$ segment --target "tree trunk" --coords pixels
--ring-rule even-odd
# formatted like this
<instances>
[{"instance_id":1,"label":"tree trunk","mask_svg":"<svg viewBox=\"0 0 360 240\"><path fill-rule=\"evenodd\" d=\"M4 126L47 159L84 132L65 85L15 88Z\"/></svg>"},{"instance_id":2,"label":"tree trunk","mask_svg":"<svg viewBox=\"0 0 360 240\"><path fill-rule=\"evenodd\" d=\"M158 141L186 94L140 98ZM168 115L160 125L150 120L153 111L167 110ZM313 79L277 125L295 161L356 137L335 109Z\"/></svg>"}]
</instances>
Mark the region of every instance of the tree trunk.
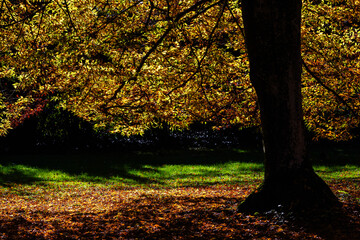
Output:
<instances>
[{"instance_id":1,"label":"tree trunk","mask_svg":"<svg viewBox=\"0 0 360 240\"><path fill-rule=\"evenodd\" d=\"M338 201L327 185L316 175L307 157L302 108L301 85L301 42L300 29L302 0L242 0L242 11L245 29L245 36L250 62L250 77L257 94L260 108L265 156L265 179L261 187L247 198L239 207L238 211L263 211L275 208L280 205L285 208L291 209L309 207L337 205Z\"/></svg>"}]
</instances>

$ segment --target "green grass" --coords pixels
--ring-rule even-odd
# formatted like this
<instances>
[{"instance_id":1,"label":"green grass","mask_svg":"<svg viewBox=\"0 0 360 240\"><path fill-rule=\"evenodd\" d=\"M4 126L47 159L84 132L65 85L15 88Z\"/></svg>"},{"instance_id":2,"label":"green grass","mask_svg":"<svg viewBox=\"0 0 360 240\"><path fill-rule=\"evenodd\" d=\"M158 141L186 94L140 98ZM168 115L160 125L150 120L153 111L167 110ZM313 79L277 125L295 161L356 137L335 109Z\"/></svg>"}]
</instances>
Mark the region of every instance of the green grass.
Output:
<instances>
[{"instance_id":1,"label":"green grass","mask_svg":"<svg viewBox=\"0 0 360 240\"><path fill-rule=\"evenodd\" d=\"M235 150L219 151L204 150L202 151L142 152L122 154L116 153L57 155L16 155L3 156L0 165L0 185L7 187L16 184L30 184L71 183L85 185L92 184L121 187L171 187L194 186L205 186L217 184L246 184L260 182L263 177L262 153L254 151ZM327 152L331 158L323 162L322 153L314 152L311 157L315 163L315 169L325 180L338 179L360 179L360 164L352 158L360 159L357 151L349 155L348 151L334 151L338 154L331 153L329 149Z\"/></svg>"},{"instance_id":2,"label":"green grass","mask_svg":"<svg viewBox=\"0 0 360 240\"><path fill-rule=\"evenodd\" d=\"M327 166L321 165L323 166L315 166L314 168L315 170L323 179L328 180L333 179L337 180L346 179L359 179L360 181L360 167L356 165L347 165L331 166Z\"/></svg>"},{"instance_id":3,"label":"green grass","mask_svg":"<svg viewBox=\"0 0 360 240\"><path fill-rule=\"evenodd\" d=\"M263 177L263 165L260 163L236 162L223 163L206 165L194 165L190 164L186 165L176 164L158 166L144 165L142 169L133 169L129 171L129 173L146 179L150 179L157 183L166 186L195 186L202 185L225 184L246 183L250 181L259 180Z\"/></svg>"}]
</instances>

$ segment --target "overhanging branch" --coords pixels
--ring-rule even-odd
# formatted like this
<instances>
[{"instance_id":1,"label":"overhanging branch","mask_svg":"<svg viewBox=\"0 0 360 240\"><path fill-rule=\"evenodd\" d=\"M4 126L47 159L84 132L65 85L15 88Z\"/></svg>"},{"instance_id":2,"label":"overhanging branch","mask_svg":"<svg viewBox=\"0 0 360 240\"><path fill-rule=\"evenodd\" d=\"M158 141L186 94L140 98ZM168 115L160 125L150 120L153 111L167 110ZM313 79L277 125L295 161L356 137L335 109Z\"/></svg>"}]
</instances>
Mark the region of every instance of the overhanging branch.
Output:
<instances>
[{"instance_id":1,"label":"overhanging branch","mask_svg":"<svg viewBox=\"0 0 360 240\"><path fill-rule=\"evenodd\" d=\"M146 53L141 59L139 64L136 68L136 72L135 72L134 76L129 78L128 81L133 80L136 80L140 72L146 61L150 56L158 47L163 41L166 37L181 19L189 13L197 10L202 5L212 1L213 0L200 0L190 7L179 13L171 20L170 21L171 23L165 31L149 50ZM113 96L109 99L110 101L116 98L118 93L119 93L124 86L124 85L127 81L124 81L119 88L117 88L114 92ZM220 0L218 3L221 2Z\"/></svg>"},{"instance_id":2,"label":"overhanging branch","mask_svg":"<svg viewBox=\"0 0 360 240\"><path fill-rule=\"evenodd\" d=\"M305 69L320 85L328 91L332 93L341 103L345 105L354 116L359 117L359 116L356 112L341 96L334 90L325 84L322 79L315 74L308 66L305 62L303 58L302 59L302 63Z\"/></svg>"}]
</instances>

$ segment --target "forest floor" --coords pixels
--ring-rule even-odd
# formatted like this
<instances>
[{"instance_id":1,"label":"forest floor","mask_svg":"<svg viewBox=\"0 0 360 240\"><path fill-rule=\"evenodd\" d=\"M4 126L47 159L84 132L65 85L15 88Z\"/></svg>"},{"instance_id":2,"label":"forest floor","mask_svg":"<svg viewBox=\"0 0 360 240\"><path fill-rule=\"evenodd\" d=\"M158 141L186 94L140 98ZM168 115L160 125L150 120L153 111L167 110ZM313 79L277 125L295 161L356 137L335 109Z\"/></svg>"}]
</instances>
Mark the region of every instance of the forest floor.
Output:
<instances>
[{"instance_id":1,"label":"forest floor","mask_svg":"<svg viewBox=\"0 0 360 240\"><path fill-rule=\"evenodd\" d=\"M0 163L0 239L351 239L360 239L360 177L359 164L332 165L320 165L315 168L318 173L328 184L344 205L342 210L300 217L276 211L252 215L235 212L236 206L260 184L263 174L261 164L257 162L239 162L227 161L220 163L205 164L191 160L188 164L162 163L119 166L114 163L107 163L105 169L91 161L86 165L82 162L78 164L72 159L62 160L62 165L50 163L47 155L48 161L17 161L13 158ZM73 164L71 168L66 166L66 161ZM221 156L226 157L223 152Z\"/></svg>"}]
</instances>

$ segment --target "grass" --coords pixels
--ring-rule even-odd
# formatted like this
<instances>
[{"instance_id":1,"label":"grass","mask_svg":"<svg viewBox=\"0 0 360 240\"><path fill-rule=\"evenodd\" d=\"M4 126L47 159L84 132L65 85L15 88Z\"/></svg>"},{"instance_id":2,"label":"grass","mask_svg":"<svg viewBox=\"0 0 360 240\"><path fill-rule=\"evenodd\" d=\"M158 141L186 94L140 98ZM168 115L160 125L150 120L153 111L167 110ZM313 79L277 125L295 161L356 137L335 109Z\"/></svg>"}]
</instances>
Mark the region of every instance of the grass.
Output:
<instances>
[{"instance_id":1,"label":"grass","mask_svg":"<svg viewBox=\"0 0 360 240\"><path fill-rule=\"evenodd\" d=\"M67 166L69 159L56 161L57 165L51 162L53 159L47 158L48 164L44 163L45 159L33 162L27 162L20 160L28 156L20 156L16 163L5 163L0 165L0 184L4 186L14 183L21 184L36 184L70 182L74 182L86 184L98 184L107 185L112 184L125 187L134 187L141 186L162 187L197 186L202 185L225 184L244 183L255 180L260 180L263 175L263 164L255 162L236 162L232 161L221 163L201 164L159 163L148 161L144 162L132 163L127 161L115 160L104 163L101 160L97 163L90 160L85 162L86 155L80 155L70 161L74 164L73 169Z\"/></svg>"},{"instance_id":2,"label":"grass","mask_svg":"<svg viewBox=\"0 0 360 240\"><path fill-rule=\"evenodd\" d=\"M109 153L61 155L13 155L3 156L0 166L0 185L5 187L14 184L37 184L66 183L70 182L84 185L91 184L122 187L154 187L158 188L166 187L201 186L221 184L246 184L254 182L260 182L263 176L262 156L261 152L240 150L203 150L159 152ZM326 180L337 179L360 179L359 159L360 153L352 149L332 149L325 152L328 161L324 161L324 149L316 149L311 156L314 163L314 167L320 176Z\"/></svg>"},{"instance_id":3,"label":"grass","mask_svg":"<svg viewBox=\"0 0 360 240\"><path fill-rule=\"evenodd\" d=\"M356 179L360 179L360 167L356 165L350 165L346 165L332 166L318 165L314 167L316 172L324 179L327 180L333 179L335 180Z\"/></svg>"}]
</instances>

